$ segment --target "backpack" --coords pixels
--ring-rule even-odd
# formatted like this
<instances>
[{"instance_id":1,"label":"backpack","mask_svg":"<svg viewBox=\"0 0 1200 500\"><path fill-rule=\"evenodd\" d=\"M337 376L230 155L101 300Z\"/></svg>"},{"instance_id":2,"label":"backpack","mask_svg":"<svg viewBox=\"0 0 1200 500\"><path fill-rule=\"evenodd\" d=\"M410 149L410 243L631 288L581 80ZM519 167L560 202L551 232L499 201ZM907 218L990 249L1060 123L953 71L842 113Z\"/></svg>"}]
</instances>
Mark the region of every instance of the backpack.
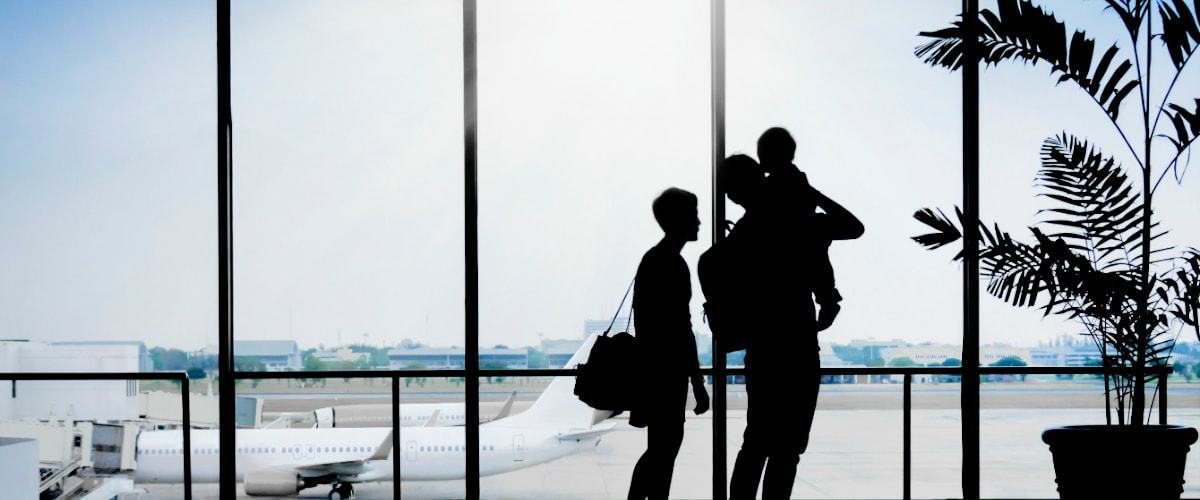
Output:
<instances>
[{"instance_id":1,"label":"backpack","mask_svg":"<svg viewBox=\"0 0 1200 500\"><path fill-rule=\"evenodd\" d=\"M749 334L743 305L739 299L744 298L738 278L739 274L734 266L736 259L730 246L728 239L719 241L701 254L697 266L697 274L705 300L703 306L706 321L715 338L720 338L720 348L725 354L746 349L749 344Z\"/></svg>"},{"instance_id":2,"label":"backpack","mask_svg":"<svg viewBox=\"0 0 1200 500\"><path fill-rule=\"evenodd\" d=\"M638 386L638 375L628 367L636 362L637 353L634 336L627 332L632 318L632 305L625 330L610 336L609 334L633 286L632 281L608 328L601 334L597 336L590 350L587 362L579 364L575 367L575 381L574 394L583 402L594 409L614 412L613 416L634 408L637 403L637 391L630 389Z\"/></svg>"}]
</instances>

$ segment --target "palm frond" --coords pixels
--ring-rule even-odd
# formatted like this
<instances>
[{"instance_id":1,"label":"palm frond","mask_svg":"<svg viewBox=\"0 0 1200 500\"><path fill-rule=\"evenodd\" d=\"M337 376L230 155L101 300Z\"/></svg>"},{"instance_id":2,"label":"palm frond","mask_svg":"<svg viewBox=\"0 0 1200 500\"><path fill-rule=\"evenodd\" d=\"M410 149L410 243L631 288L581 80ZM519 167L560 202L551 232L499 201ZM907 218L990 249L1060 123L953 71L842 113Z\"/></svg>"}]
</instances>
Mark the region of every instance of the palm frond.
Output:
<instances>
[{"instance_id":1,"label":"palm frond","mask_svg":"<svg viewBox=\"0 0 1200 500\"><path fill-rule=\"evenodd\" d=\"M1147 0L1106 0L1108 7L1117 13L1130 36L1131 41L1137 38L1142 23L1143 17L1149 4Z\"/></svg>"},{"instance_id":2,"label":"palm frond","mask_svg":"<svg viewBox=\"0 0 1200 500\"><path fill-rule=\"evenodd\" d=\"M1195 99L1194 108L1190 110L1175 103L1168 104L1166 114L1170 120L1175 130L1175 137L1164 135L1175 147L1177 152L1177 156L1190 146L1200 134L1200 99Z\"/></svg>"},{"instance_id":3,"label":"palm frond","mask_svg":"<svg viewBox=\"0 0 1200 500\"><path fill-rule=\"evenodd\" d=\"M1051 216L1042 222L1049 226L1048 237L1063 239L1071 249L1089 255L1098 266L1106 269L1116 258L1119 263L1131 253L1140 252L1142 200L1122 167L1111 157L1107 157L1085 140L1064 133L1044 140L1041 150L1042 165L1036 177L1035 184L1041 191L1040 195L1055 201L1056 205L1038 212Z\"/></svg>"},{"instance_id":4,"label":"palm frond","mask_svg":"<svg viewBox=\"0 0 1200 500\"><path fill-rule=\"evenodd\" d=\"M1163 286L1161 294L1165 296L1169 293L1173 298L1170 314L1195 330L1197 334L1197 340L1200 340L1200 252L1195 249L1189 249L1180 259L1180 264L1161 279Z\"/></svg>"},{"instance_id":5,"label":"palm frond","mask_svg":"<svg viewBox=\"0 0 1200 500\"><path fill-rule=\"evenodd\" d=\"M1162 28L1161 39L1176 70L1181 70L1186 64L1191 56L1200 45L1200 22L1197 18L1197 13L1200 13L1200 0L1194 0L1193 5L1189 6L1185 0L1163 0L1158 4Z\"/></svg>"},{"instance_id":6,"label":"palm frond","mask_svg":"<svg viewBox=\"0 0 1200 500\"><path fill-rule=\"evenodd\" d=\"M1052 73L1059 76L1058 82L1073 81L1082 89L1114 120L1118 117L1122 101L1140 84L1136 74L1128 75L1134 64L1127 58L1119 56L1120 50L1113 44L1097 58L1095 42L1082 31L1074 31L1069 37L1065 24L1028 0L997 0L998 13L985 9L979 12L980 20L976 30L979 34L980 59L987 64L993 65L1009 60L1035 64L1042 62L1049 63ZM957 70L964 64L964 21L958 20L949 27L930 32L921 32L920 36L934 39L914 49L915 55L931 65ZM1127 12L1128 2L1116 2L1120 12Z\"/></svg>"},{"instance_id":7,"label":"palm frond","mask_svg":"<svg viewBox=\"0 0 1200 500\"><path fill-rule=\"evenodd\" d=\"M914 213L914 218L920 222L932 228L934 232L924 234L912 237L914 241L930 250L939 248L957 241L963 236L957 225L939 209L936 210L925 208ZM962 215L959 210L960 221Z\"/></svg>"}]
</instances>

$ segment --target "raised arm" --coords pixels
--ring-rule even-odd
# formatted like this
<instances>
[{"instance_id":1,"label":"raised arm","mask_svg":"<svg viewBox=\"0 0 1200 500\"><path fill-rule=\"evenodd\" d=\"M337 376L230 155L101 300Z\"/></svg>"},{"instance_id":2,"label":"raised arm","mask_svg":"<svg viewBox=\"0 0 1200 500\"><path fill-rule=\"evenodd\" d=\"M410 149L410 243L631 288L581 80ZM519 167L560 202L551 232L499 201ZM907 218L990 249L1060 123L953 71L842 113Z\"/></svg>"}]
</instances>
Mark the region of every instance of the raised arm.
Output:
<instances>
[{"instance_id":1,"label":"raised arm","mask_svg":"<svg viewBox=\"0 0 1200 500\"><path fill-rule=\"evenodd\" d=\"M821 219L826 233L830 240L848 240L860 238L864 233L865 229L861 221L845 208L814 188L813 192L816 197L816 203L825 213Z\"/></svg>"}]
</instances>

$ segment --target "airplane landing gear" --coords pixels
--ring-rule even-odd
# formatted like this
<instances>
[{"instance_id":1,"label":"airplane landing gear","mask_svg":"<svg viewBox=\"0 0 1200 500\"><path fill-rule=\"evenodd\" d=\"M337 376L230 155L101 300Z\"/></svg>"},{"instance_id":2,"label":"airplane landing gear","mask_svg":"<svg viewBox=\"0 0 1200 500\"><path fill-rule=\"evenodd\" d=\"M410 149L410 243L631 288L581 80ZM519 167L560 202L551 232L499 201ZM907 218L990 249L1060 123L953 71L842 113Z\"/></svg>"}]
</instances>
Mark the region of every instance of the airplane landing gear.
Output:
<instances>
[{"instance_id":1,"label":"airplane landing gear","mask_svg":"<svg viewBox=\"0 0 1200 500\"><path fill-rule=\"evenodd\" d=\"M349 500L353 495L353 485L350 483L335 483L329 495L330 500Z\"/></svg>"}]
</instances>

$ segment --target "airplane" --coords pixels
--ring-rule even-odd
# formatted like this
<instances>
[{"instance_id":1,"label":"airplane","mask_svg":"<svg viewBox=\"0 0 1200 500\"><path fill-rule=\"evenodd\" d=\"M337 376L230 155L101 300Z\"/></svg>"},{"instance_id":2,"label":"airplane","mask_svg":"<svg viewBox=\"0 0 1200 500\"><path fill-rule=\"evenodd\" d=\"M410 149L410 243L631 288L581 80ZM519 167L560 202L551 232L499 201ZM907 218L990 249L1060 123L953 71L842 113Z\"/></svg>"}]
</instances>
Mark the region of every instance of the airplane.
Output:
<instances>
[{"instance_id":1,"label":"airplane","mask_svg":"<svg viewBox=\"0 0 1200 500\"><path fill-rule=\"evenodd\" d=\"M391 404L357 404L353 405L341 405L318 408L311 413L311 419L316 422L315 427L319 428L346 427L391 427L392 410ZM465 405L461 403L405 403L400 405L400 427L435 426L465 426ZM517 392L513 391L497 410L494 403L480 403L480 422L484 423L510 416Z\"/></svg>"},{"instance_id":2,"label":"airplane","mask_svg":"<svg viewBox=\"0 0 1200 500\"><path fill-rule=\"evenodd\" d=\"M462 428L429 426L405 428L401 433L401 450L391 450L391 428L237 429L236 478L243 482L246 495L295 496L300 490L324 484L331 485L330 499L347 499L353 494L353 484L392 480L392 460L401 459L401 480L448 480L465 478L465 432ZM480 425L480 475L488 476L543 464L597 445L602 435L614 429L614 423L604 422L612 413L592 409L573 395L573 377L556 377L525 412ZM178 430L151 430L138 433L135 481L150 483L182 483L182 432ZM192 430L192 482L217 482L219 478L219 438L217 430ZM566 365L567 369L584 362L597 334L592 335Z\"/></svg>"}]
</instances>

